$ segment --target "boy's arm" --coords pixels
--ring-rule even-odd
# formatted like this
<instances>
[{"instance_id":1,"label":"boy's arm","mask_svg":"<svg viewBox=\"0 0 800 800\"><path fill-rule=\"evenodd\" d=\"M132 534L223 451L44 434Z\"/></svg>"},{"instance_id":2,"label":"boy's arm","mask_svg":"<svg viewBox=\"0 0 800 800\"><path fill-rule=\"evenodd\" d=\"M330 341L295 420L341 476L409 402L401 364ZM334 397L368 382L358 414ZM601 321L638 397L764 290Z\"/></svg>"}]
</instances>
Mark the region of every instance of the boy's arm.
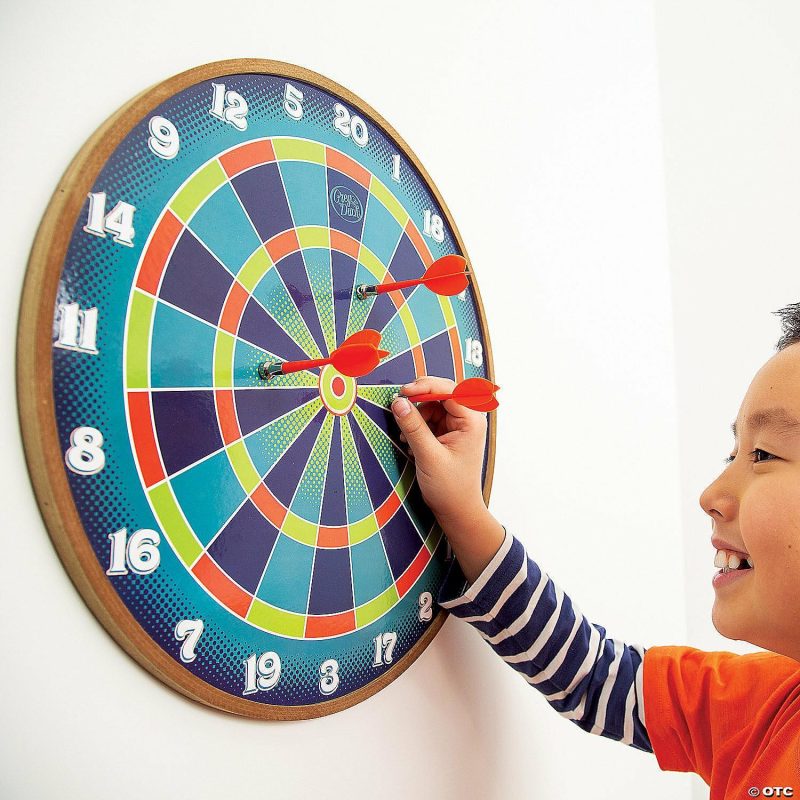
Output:
<instances>
[{"instance_id":1,"label":"boy's arm","mask_svg":"<svg viewBox=\"0 0 800 800\"><path fill-rule=\"evenodd\" d=\"M499 656L522 675L527 682L539 690L554 709L586 731L616 740L648 752L652 749L645 725L643 703L643 668L644 648L607 637L605 629L589 622L571 600L527 554L519 541L505 531L503 542L486 567L472 582L467 581L457 561L453 563L440 593L439 603L453 614L472 624Z\"/></svg>"},{"instance_id":2,"label":"boy's arm","mask_svg":"<svg viewBox=\"0 0 800 800\"><path fill-rule=\"evenodd\" d=\"M644 724L642 700L642 669L643 649L607 638L602 627L590 624L568 598L526 554L522 545L505 531L487 510L482 497L482 471L487 422L485 414L463 407L454 400L424 403L417 408L404 399L397 399L391 408L416 464L416 475L422 494L442 526L456 557L439 598L441 604L476 627L497 653L543 693L554 708L586 730L623 741L642 750L652 750ZM450 393L454 382L428 376L403 387L403 394Z\"/></svg>"}]
</instances>

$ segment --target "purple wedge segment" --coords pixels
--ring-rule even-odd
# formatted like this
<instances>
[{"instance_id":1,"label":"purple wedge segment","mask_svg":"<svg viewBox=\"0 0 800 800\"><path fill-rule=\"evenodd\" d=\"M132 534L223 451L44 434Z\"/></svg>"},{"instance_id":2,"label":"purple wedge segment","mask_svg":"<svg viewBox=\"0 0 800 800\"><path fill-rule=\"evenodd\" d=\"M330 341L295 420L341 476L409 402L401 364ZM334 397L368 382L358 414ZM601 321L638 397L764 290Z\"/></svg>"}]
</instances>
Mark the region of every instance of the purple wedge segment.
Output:
<instances>
[{"instance_id":1,"label":"purple wedge segment","mask_svg":"<svg viewBox=\"0 0 800 800\"><path fill-rule=\"evenodd\" d=\"M358 405L387 436L395 442L399 444L399 438L400 430L390 409L380 407L359 397L356 401Z\"/></svg>"},{"instance_id":2,"label":"purple wedge segment","mask_svg":"<svg viewBox=\"0 0 800 800\"><path fill-rule=\"evenodd\" d=\"M166 471L170 475L220 449L223 445L219 430L213 391L192 390L188 391L161 391L152 393L153 414L159 446Z\"/></svg>"},{"instance_id":3,"label":"purple wedge segment","mask_svg":"<svg viewBox=\"0 0 800 800\"><path fill-rule=\"evenodd\" d=\"M448 331L445 331L422 343L426 366L426 373L430 375L448 378L455 381L456 377L455 373L454 356Z\"/></svg>"},{"instance_id":4,"label":"purple wedge segment","mask_svg":"<svg viewBox=\"0 0 800 800\"><path fill-rule=\"evenodd\" d=\"M353 609L353 598L352 579L349 548L317 548L315 558L311 584L308 613L317 615L339 613Z\"/></svg>"},{"instance_id":5,"label":"purple wedge segment","mask_svg":"<svg viewBox=\"0 0 800 800\"><path fill-rule=\"evenodd\" d=\"M263 308L255 299L250 298L245 308L239 327L238 336L253 345L260 348L282 360L306 360L311 358L284 330Z\"/></svg>"},{"instance_id":6,"label":"purple wedge segment","mask_svg":"<svg viewBox=\"0 0 800 800\"><path fill-rule=\"evenodd\" d=\"M236 414L242 435L246 436L253 431L263 427L278 418L296 409L319 396L319 391L315 388L306 387L300 388L286 388L266 387L257 389L235 390Z\"/></svg>"},{"instance_id":7,"label":"purple wedge segment","mask_svg":"<svg viewBox=\"0 0 800 800\"><path fill-rule=\"evenodd\" d=\"M278 262L276 267L285 285L297 308L323 355L328 355L328 350L322 330L315 300L309 281L302 252L297 251L287 255Z\"/></svg>"},{"instance_id":8,"label":"purple wedge segment","mask_svg":"<svg viewBox=\"0 0 800 800\"><path fill-rule=\"evenodd\" d=\"M293 228L293 222L277 163L269 163L246 171L233 178L231 182L263 243L277 234Z\"/></svg>"},{"instance_id":9,"label":"purple wedge segment","mask_svg":"<svg viewBox=\"0 0 800 800\"><path fill-rule=\"evenodd\" d=\"M396 512L381 529L380 534L382 538L390 566L395 580L405 571L417 555L422 545L422 540L416 530L403 505L401 505Z\"/></svg>"},{"instance_id":10,"label":"purple wedge segment","mask_svg":"<svg viewBox=\"0 0 800 800\"><path fill-rule=\"evenodd\" d=\"M347 524L346 502L341 437L341 419L337 416L334 421L326 479L320 524L324 526L339 526Z\"/></svg>"},{"instance_id":11,"label":"purple wedge segment","mask_svg":"<svg viewBox=\"0 0 800 800\"><path fill-rule=\"evenodd\" d=\"M382 362L376 369L359 379L360 383L367 385L401 385L413 381L417 377L412 353L408 351Z\"/></svg>"},{"instance_id":12,"label":"purple wedge segment","mask_svg":"<svg viewBox=\"0 0 800 800\"><path fill-rule=\"evenodd\" d=\"M204 248L189 229L185 229L182 234L168 263L159 293L162 299L214 325L218 323L224 303L233 279L232 275Z\"/></svg>"},{"instance_id":13,"label":"purple wedge segment","mask_svg":"<svg viewBox=\"0 0 800 800\"><path fill-rule=\"evenodd\" d=\"M397 313L397 308L388 293L383 293L375 296L367 318L364 324L364 329L371 329L382 331Z\"/></svg>"},{"instance_id":14,"label":"purple wedge segment","mask_svg":"<svg viewBox=\"0 0 800 800\"><path fill-rule=\"evenodd\" d=\"M275 496L279 500L289 509L310 455L327 412L323 407L308 424L291 445L284 453L263 481Z\"/></svg>"},{"instance_id":15,"label":"purple wedge segment","mask_svg":"<svg viewBox=\"0 0 800 800\"><path fill-rule=\"evenodd\" d=\"M255 593L279 532L268 522L254 504L248 499L227 524L208 549L209 553L224 571L248 592Z\"/></svg>"},{"instance_id":16,"label":"purple wedge segment","mask_svg":"<svg viewBox=\"0 0 800 800\"><path fill-rule=\"evenodd\" d=\"M372 448L357 424L351 424L353 439L364 476L365 481L373 508L378 508L387 498L394 488L392 484L387 477Z\"/></svg>"},{"instance_id":17,"label":"purple wedge segment","mask_svg":"<svg viewBox=\"0 0 800 800\"><path fill-rule=\"evenodd\" d=\"M331 251L331 260L333 283L333 292L335 320L336 343L342 343L346 337L348 318L351 305L354 301L355 279L357 265L355 260L350 256L335 250Z\"/></svg>"}]
</instances>

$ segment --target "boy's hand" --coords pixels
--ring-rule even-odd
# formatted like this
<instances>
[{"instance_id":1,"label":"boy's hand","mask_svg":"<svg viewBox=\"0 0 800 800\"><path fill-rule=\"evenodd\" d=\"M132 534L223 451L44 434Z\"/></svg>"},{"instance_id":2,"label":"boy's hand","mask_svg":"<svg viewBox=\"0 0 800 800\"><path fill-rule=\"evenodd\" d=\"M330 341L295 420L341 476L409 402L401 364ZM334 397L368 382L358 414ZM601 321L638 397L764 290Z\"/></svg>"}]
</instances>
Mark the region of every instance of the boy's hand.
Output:
<instances>
[{"instance_id":1,"label":"boy's hand","mask_svg":"<svg viewBox=\"0 0 800 800\"><path fill-rule=\"evenodd\" d=\"M424 499L442 525L448 519L463 518L479 509L485 510L482 492L482 469L487 423L486 414L466 408L454 400L426 402L417 407L402 397L393 402L392 411L401 430L400 439L408 444L410 452L416 463L417 477ZM426 393L451 393L455 385L450 379L432 377L423 377L401 388L402 396Z\"/></svg>"},{"instance_id":2,"label":"boy's hand","mask_svg":"<svg viewBox=\"0 0 800 800\"><path fill-rule=\"evenodd\" d=\"M392 403L392 411L401 430L401 439L407 442L416 464L416 474L424 499L435 515L449 541L466 578L471 584L482 573L502 544L506 532L489 512L483 500L482 487L482 470L487 422L485 413L469 409L451 399L440 402L426 402L417 407L401 396ZM455 383L445 378L424 377L402 387L402 395L452 392Z\"/></svg>"}]
</instances>

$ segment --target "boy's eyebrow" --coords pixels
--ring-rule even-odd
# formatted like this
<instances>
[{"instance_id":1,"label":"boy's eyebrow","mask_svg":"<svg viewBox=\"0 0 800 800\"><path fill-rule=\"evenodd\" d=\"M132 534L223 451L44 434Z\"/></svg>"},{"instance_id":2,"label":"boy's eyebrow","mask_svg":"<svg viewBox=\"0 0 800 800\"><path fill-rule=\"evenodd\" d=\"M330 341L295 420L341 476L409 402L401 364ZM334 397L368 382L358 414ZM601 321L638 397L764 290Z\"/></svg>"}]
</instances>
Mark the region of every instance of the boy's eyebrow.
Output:
<instances>
[{"instance_id":1,"label":"boy's eyebrow","mask_svg":"<svg viewBox=\"0 0 800 800\"><path fill-rule=\"evenodd\" d=\"M786 408L780 407L771 408L754 412L747 418L746 423L747 427L752 430L756 430L766 427L770 427L781 433L795 433L800 431L800 420L797 420ZM737 435L737 428L735 420L730 427L735 438Z\"/></svg>"}]
</instances>

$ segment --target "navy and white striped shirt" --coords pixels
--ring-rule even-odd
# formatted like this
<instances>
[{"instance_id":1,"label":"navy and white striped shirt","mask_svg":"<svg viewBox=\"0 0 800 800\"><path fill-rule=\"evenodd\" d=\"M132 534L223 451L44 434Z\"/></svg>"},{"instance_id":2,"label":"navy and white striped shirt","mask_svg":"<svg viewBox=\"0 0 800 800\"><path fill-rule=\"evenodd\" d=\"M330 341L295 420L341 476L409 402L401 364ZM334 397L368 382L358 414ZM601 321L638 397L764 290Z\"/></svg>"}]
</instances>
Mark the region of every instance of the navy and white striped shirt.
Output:
<instances>
[{"instance_id":1,"label":"navy and white striped shirt","mask_svg":"<svg viewBox=\"0 0 800 800\"><path fill-rule=\"evenodd\" d=\"M643 662L645 649L638 645L630 645L606 636L605 628L588 621L570 599L527 554L522 544L507 531L502 546L478 579L469 588L458 564L454 561L437 598L442 607L473 625L501 658L522 674L526 681L542 692L552 707L586 731L613 739L648 752L653 751L645 725L643 702Z\"/></svg>"}]
</instances>

